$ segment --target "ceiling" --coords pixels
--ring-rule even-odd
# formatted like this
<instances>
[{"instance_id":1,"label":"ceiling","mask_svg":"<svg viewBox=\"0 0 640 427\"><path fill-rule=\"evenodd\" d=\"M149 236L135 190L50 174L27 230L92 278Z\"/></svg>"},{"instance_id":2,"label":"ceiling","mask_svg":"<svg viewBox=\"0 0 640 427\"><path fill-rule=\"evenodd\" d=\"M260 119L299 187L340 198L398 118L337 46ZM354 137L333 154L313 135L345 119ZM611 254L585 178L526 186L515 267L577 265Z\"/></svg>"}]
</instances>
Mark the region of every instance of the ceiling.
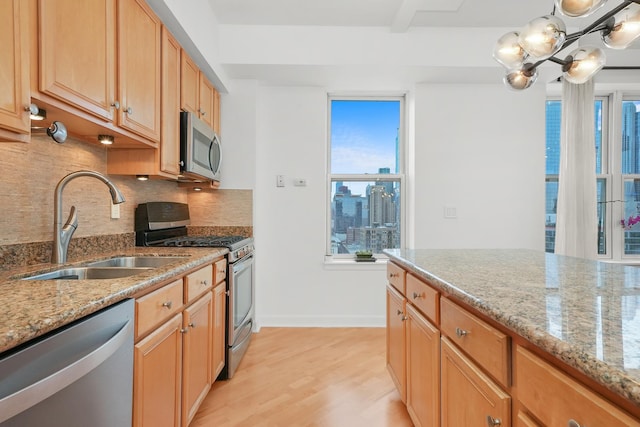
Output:
<instances>
[{"instance_id":1,"label":"ceiling","mask_svg":"<svg viewBox=\"0 0 640 427\"><path fill-rule=\"evenodd\" d=\"M402 31L412 27L430 26L435 27L520 27L534 17L550 13L553 7L553 0L542 1L538 0L523 1L519 0L320 0L209 0L220 24L269 25L359 26L379 26L388 27L396 31Z\"/></svg>"},{"instance_id":2,"label":"ceiling","mask_svg":"<svg viewBox=\"0 0 640 427\"><path fill-rule=\"evenodd\" d=\"M358 27L369 28L389 28L389 33L410 34L413 30L461 27L476 30L482 29L497 30L498 35L510 30L517 30L534 18L552 13L554 0L315 0L208 0L219 24L231 27L236 25L287 28L316 27L326 29L330 27L346 29ZM351 79L350 83L363 80L363 70L357 67L335 64L330 66L301 64L295 65L239 62L221 63L229 78L251 79L278 84L329 84L340 80ZM494 67L481 67L471 68L426 66L408 67L381 66L373 72L370 66L365 75L371 78L371 83L401 80L405 82L437 82L468 81L472 78L478 81L494 82L501 81L504 71L496 62ZM608 65L640 65L640 39L632 47L632 52L619 51L611 53L606 52ZM589 18L563 18L570 33L586 26L598 15L618 4L620 0L611 2ZM493 42L489 41L479 47L490 59ZM556 65L544 65L552 70L547 82L555 79L560 71ZM600 46L599 36L589 35Z\"/></svg>"}]
</instances>

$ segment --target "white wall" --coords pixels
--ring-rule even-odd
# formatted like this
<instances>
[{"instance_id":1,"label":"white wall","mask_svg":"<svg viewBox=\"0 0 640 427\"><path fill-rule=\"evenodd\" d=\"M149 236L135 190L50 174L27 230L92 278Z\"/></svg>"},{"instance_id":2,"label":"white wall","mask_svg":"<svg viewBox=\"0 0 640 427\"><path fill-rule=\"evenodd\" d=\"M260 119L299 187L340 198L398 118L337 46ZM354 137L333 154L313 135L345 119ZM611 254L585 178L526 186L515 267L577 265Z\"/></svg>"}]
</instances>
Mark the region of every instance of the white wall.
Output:
<instances>
[{"instance_id":1,"label":"white wall","mask_svg":"<svg viewBox=\"0 0 640 427\"><path fill-rule=\"evenodd\" d=\"M255 152L254 230L256 239L257 321L259 326L309 326L384 325L386 279L383 266L359 266L343 269L324 265L327 190L326 181L327 90L319 87L261 86L251 81L233 81L234 91L227 95L223 119L224 139L239 152ZM411 246L425 248L473 247L480 248L544 248L544 89L514 94L501 85L436 85L422 84L409 94L408 115L412 124L408 134L416 140L409 145L410 168L409 186L411 190L409 242ZM457 207L458 219L443 219L444 205ZM247 170L237 155L234 164L226 163L226 169ZM307 187L293 187L293 178L306 178ZM286 187L276 188L276 175L284 175ZM242 127L251 127L251 120L255 120L255 135ZM255 101L255 111L245 103Z\"/></svg>"},{"instance_id":2,"label":"white wall","mask_svg":"<svg viewBox=\"0 0 640 427\"><path fill-rule=\"evenodd\" d=\"M428 248L527 248L544 250L545 96L544 85L535 86L524 92L508 91L502 84L488 85L421 84L415 90L415 192L412 196L415 204L415 247ZM444 206L457 208L457 219L444 219Z\"/></svg>"}]
</instances>

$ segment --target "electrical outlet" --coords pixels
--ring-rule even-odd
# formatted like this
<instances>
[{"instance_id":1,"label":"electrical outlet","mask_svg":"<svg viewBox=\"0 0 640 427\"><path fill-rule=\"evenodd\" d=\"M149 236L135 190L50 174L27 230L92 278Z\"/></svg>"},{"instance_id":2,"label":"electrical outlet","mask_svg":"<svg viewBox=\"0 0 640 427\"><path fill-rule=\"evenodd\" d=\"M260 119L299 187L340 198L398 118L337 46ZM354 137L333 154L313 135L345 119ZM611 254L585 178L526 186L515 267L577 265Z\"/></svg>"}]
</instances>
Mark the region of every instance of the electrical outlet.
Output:
<instances>
[{"instance_id":1,"label":"electrical outlet","mask_svg":"<svg viewBox=\"0 0 640 427\"><path fill-rule=\"evenodd\" d=\"M120 217L120 204L111 204L111 219L119 219Z\"/></svg>"},{"instance_id":2,"label":"electrical outlet","mask_svg":"<svg viewBox=\"0 0 640 427\"><path fill-rule=\"evenodd\" d=\"M450 219L454 219L457 218L457 208L452 206L445 206L444 209L444 218Z\"/></svg>"},{"instance_id":3,"label":"electrical outlet","mask_svg":"<svg viewBox=\"0 0 640 427\"><path fill-rule=\"evenodd\" d=\"M284 187L285 185L284 176L282 175L277 175L276 180L276 186L279 187Z\"/></svg>"}]
</instances>

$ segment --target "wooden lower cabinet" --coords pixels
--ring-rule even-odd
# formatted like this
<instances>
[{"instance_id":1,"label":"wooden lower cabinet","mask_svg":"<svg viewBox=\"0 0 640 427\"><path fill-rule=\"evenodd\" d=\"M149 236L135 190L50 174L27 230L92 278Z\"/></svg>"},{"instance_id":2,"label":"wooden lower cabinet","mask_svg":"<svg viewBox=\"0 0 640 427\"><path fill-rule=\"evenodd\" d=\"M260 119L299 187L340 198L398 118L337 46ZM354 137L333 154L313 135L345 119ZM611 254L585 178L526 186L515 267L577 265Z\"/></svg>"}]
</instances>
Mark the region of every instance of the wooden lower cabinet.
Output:
<instances>
[{"instance_id":1,"label":"wooden lower cabinet","mask_svg":"<svg viewBox=\"0 0 640 427\"><path fill-rule=\"evenodd\" d=\"M640 422L559 370L524 348L516 347L516 371L518 386L518 399L523 406L546 426L577 426L600 427L640 427Z\"/></svg>"},{"instance_id":2,"label":"wooden lower cabinet","mask_svg":"<svg viewBox=\"0 0 640 427\"><path fill-rule=\"evenodd\" d=\"M407 409L415 427L429 427L439 425L440 417L440 331L424 317L412 305L406 305L406 387L407 391L406 400Z\"/></svg>"},{"instance_id":3,"label":"wooden lower cabinet","mask_svg":"<svg viewBox=\"0 0 640 427\"><path fill-rule=\"evenodd\" d=\"M225 363L226 295L226 283L224 279L213 289L214 271L212 264L205 266L146 294L136 297L136 341L134 353L134 388L133 427L184 427L188 426Z\"/></svg>"},{"instance_id":4,"label":"wooden lower cabinet","mask_svg":"<svg viewBox=\"0 0 640 427\"><path fill-rule=\"evenodd\" d=\"M225 355L226 347L225 336L226 314L226 283L224 280L212 290L213 304L213 327L212 350L212 383L216 379L224 367L225 363Z\"/></svg>"},{"instance_id":5,"label":"wooden lower cabinet","mask_svg":"<svg viewBox=\"0 0 640 427\"><path fill-rule=\"evenodd\" d=\"M386 322L386 366L400 394L402 401L406 403L406 366L405 307L406 301L402 295L394 288L390 285L387 285Z\"/></svg>"},{"instance_id":6,"label":"wooden lower cabinet","mask_svg":"<svg viewBox=\"0 0 640 427\"><path fill-rule=\"evenodd\" d=\"M511 397L477 367L465 356L446 338L442 338L441 371L442 426L450 427L471 426L489 426L494 425L504 427L511 427Z\"/></svg>"},{"instance_id":7,"label":"wooden lower cabinet","mask_svg":"<svg viewBox=\"0 0 640 427\"><path fill-rule=\"evenodd\" d=\"M148 336L136 344L134 348L134 386L133 425L139 427L174 427L180 425L180 419L182 371L182 313L178 313Z\"/></svg>"},{"instance_id":8,"label":"wooden lower cabinet","mask_svg":"<svg viewBox=\"0 0 640 427\"><path fill-rule=\"evenodd\" d=\"M212 383L211 376L211 345L213 336L212 311L212 298L211 291L207 293L184 311L183 324L184 337L182 403L182 426L186 427L194 417L199 406L208 393Z\"/></svg>"}]
</instances>

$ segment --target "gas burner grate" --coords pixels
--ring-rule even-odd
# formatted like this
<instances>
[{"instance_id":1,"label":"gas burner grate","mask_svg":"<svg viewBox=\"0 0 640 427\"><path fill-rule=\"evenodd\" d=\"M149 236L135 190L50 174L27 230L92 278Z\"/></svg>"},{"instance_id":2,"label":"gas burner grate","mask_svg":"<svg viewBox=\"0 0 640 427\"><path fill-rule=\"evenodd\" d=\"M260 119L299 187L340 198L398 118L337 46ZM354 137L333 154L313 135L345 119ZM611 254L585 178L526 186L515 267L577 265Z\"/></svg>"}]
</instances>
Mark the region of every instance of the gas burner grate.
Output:
<instances>
[{"instance_id":1,"label":"gas burner grate","mask_svg":"<svg viewBox=\"0 0 640 427\"><path fill-rule=\"evenodd\" d=\"M174 238L164 241L164 246L179 247L229 247L236 243L246 239L242 236L185 236L183 237Z\"/></svg>"}]
</instances>

